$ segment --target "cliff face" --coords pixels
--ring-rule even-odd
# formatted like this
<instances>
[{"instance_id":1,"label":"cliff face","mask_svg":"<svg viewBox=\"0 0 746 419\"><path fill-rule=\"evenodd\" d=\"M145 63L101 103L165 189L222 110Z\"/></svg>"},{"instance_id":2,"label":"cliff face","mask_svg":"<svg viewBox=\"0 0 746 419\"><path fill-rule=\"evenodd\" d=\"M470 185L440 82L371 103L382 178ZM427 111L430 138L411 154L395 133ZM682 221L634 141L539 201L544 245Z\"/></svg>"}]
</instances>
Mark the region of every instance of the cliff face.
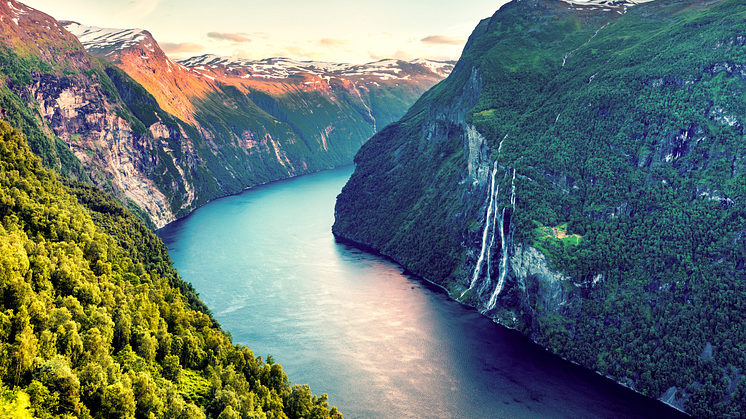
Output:
<instances>
[{"instance_id":1,"label":"cliff face","mask_svg":"<svg viewBox=\"0 0 746 419\"><path fill-rule=\"evenodd\" d=\"M163 190L154 184L149 175L165 163L149 154L155 145L152 137L124 103L107 74L107 66L89 56L77 40L51 17L17 2L11 1L0 5L0 31L3 81L0 93L4 118L23 130L35 152L43 157L45 165L82 180L89 180L113 194L137 212L137 203L151 215L157 225L175 217Z\"/></svg>"},{"instance_id":2,"label":"cliff face","mask_svg":"<svg viewBox=\"0 0 746 419\"><path fill-rule=\"evenodd\" d=\"M517 329L550 350L655 398L660 398L699 417L742 414L744 334L739 306L744 292L744 213L744 85L741 33L746 22L741 2L733 1L574 2L527 0L511 2L477 26L450 77L426 93L399 122L391 125L372 138L355 157L356 171L337 200L334 234L374 248L396 259L411 271L445 286L456 297L501 323Z\"/></svg>"}]
</instances>

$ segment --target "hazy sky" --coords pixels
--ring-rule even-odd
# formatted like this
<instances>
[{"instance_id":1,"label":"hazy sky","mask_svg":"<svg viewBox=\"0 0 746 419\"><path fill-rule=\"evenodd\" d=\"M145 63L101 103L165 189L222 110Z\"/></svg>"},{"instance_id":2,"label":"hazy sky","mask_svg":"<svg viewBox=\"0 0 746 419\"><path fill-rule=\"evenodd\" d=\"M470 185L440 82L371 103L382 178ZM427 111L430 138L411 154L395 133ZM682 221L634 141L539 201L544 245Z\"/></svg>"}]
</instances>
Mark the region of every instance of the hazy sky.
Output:
<instances>
[{"instance_id":1,"label":"hazy sky","mask_svg":"<svg viewBox=\"0 0 746 419\"><path fill-rule=\"evenodd\" d=\"M470 33L480 20L491 16L506 0L435 1L429 0L320 0L314 1L290 0L20 0L60 20L72 20L85 25L113 28L140 28L149 30L171 58L183 58L206 53L255 59L281 56L302 60L317 60L356 63L363 63L385 58L412 59L416 58L457 59Z\"/></svg>"}]
</instances>

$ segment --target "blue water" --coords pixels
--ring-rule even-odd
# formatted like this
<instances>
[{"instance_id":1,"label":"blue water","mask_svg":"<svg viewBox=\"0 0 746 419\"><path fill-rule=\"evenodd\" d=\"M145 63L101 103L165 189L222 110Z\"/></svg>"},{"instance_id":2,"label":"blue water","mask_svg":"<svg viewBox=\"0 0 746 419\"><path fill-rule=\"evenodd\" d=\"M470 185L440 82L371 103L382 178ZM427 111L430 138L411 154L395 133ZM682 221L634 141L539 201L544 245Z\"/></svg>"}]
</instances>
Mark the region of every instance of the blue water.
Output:
<instances>
[{"instance_id":1,"label":"blue water","mask_svg":"<svg viewBox=\"0 0 746 419\"><path fill-rule=\"evenodd\" d=\"M334 220L334 200L354 169L350 166L256 187L241 194L216 200L159 231L182 278L192 283L224 329L231 332L234 342L248 345L257 356L271 354L281 363L293 383L310 385L315 394L327 393L331 404L337 406L347 419L365 418L673 418L685 416L659 402L642 397L594 373L557 358L516 333L506 329L451 299L440 289L420 279L404 275L400 267L386 259L334 241L330 228Z\"/></svg>"}]
</instances>

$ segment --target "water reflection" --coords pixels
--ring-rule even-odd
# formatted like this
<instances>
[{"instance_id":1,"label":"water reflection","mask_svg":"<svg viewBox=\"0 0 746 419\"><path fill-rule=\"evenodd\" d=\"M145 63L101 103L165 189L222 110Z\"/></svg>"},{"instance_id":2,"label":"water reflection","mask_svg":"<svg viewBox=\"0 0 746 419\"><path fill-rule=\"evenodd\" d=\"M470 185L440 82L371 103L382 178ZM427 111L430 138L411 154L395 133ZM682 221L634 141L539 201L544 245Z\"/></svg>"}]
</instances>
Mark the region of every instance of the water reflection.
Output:
<instances>
[{"instance_id":1,"label":"water reflection","mask_svg":"<svg viewBox=\"0 0 746 419\"><path fill-rule=\"evenodd\" d=\"M516 333L498 326L474 311L451 300L442 290L422 280L403 275L400 267L385 259L335 241L330 233L335 198L353 170L349 167L258 187L237 196L217 200L159 232L171 251L172 259L183 278L192 283L225 329L231 331L235 342L247 344L258 355L272 354L283 366L293 382L310 384L315 393L326 393L347 418L571 418L676 417L672 410L628 391L595 374L551 356Z\"/></svg>"}]
</instances>

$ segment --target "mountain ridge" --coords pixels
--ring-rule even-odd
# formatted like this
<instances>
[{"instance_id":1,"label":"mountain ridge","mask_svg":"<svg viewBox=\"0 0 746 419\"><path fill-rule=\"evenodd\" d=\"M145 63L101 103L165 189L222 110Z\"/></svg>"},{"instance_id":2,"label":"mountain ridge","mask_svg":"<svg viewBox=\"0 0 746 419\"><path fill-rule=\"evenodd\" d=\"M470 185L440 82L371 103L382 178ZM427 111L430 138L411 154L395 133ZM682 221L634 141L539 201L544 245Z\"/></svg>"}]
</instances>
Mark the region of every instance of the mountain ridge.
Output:
<instances>
[{"instance_id":1,"label":"mountain ridge","mask_svg":"<svg viewBox=\"0 0 746 419\"><path fill-rule=\"evenodd\" d=\"M223 57L207 54L177 61L172 60L166 56L150 33L143 30L112 29L87 26L68 21L61 24L79 38L88 52L112 62L131 75L153 95L164 109L182 119L198 125L193 115L195 111L192 97L202 98L221 84L237 87L243 94L249 94L250 89L256 89L269 94L286 94L296 92L319 91L333 98L334 91L345 90L360 101L370 118L374 119L370 105L365 104L362 95L377 87L386 80L393 79L412 84L418 83L412 79L415 74L428 83L447 76L453 64L422 60L415 60L410 63L398 60L389 60L387 66L361 65L325 62L303 62L286 58L269 58L261 60L249 60L232 57ZM397 73L402 72L402 66L415 67L404 77L398 77ZM376 76L378 80L365 80L363 75ZM383 73L375 74L375 68L379 68ZM359 88L368 91L360 93Z\"/></svg>"}]
</instances>

